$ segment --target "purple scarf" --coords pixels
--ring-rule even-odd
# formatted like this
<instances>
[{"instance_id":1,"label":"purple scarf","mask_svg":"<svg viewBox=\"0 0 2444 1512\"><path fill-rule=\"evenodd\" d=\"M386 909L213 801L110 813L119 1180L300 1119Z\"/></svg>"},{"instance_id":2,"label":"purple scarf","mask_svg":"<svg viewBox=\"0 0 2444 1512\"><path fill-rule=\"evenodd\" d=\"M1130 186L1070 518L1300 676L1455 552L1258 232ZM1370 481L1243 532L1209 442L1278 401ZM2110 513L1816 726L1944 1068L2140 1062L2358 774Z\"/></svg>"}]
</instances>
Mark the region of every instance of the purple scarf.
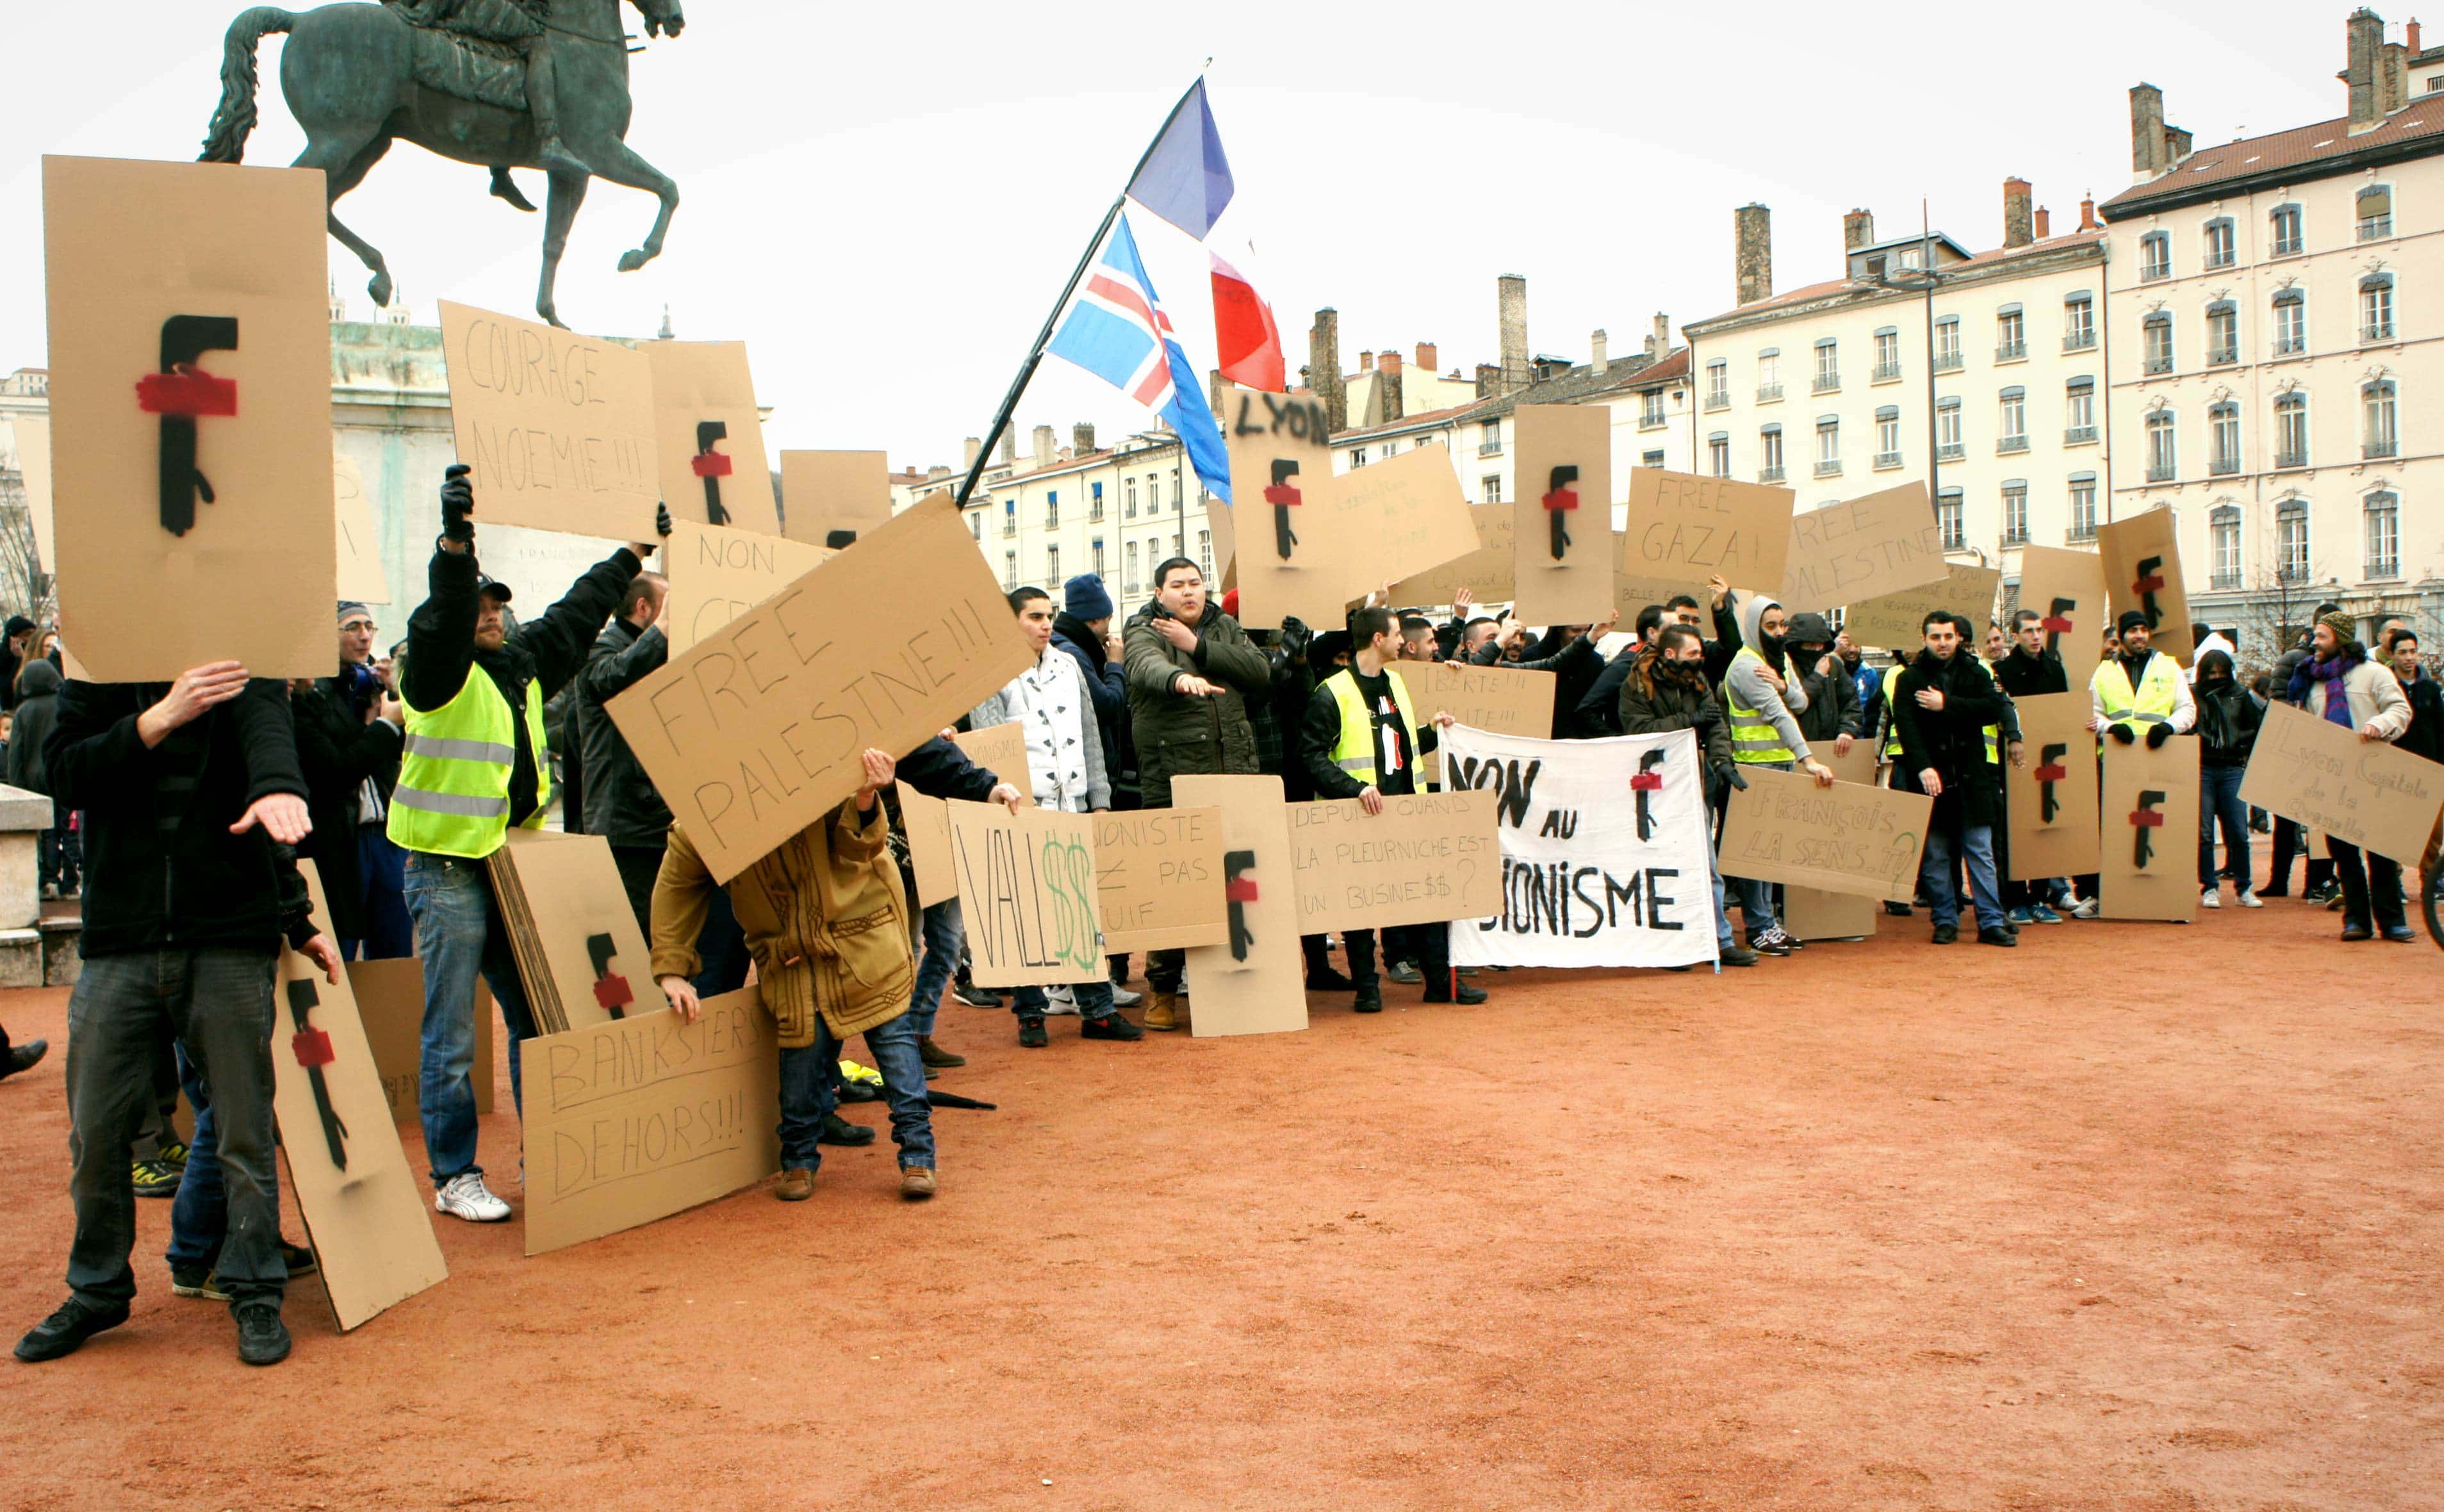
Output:
<instances>
[{"instance_id":1,"label":"purple scarf","mask_svg":"<svg viewBox=\"0 0 2444 1512\"><path fill-rule=\"evenodd\" d=\"M2343 683L2344 674L2359 663L2344 653L2338 652L2330 660L2307 660L2301 667L2310 682L2323 682L2325 690L2324 718L2346 729L2353 728Z\"/></svg>"}]
</instances>

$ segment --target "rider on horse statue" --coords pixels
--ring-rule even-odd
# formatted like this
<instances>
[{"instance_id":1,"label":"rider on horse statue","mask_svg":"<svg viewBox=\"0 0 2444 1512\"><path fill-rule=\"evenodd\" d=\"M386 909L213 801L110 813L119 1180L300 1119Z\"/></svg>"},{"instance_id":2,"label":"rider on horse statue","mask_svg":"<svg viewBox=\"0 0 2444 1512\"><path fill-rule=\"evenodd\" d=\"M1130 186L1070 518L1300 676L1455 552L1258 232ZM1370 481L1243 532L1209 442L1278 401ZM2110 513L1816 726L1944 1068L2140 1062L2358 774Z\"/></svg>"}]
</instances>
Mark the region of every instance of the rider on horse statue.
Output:
<instances>
[{"instance_id":1,"label":"rider on horse statue","mask_svg":"<svg viewBox=\"0 0 2444 1512\"><path fill-rule=\"evenodd\" d=\"M561 138L548 16L552 0L384 0L410 24L513 48L524 61L528 101L538 138L538 158L546 171L589 175L592 168L569 151Z\"/></svg>"}]
</instances>

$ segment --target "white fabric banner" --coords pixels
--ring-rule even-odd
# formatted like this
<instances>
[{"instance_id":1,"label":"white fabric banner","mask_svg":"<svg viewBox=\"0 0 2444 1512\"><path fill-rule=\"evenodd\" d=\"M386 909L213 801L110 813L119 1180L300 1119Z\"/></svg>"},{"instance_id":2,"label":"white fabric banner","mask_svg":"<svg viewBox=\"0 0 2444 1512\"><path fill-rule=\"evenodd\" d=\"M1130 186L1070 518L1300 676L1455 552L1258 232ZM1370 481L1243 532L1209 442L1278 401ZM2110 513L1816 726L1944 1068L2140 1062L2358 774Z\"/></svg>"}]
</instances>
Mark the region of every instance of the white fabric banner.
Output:
<instances>
[{"instance_id":1,"label":"white fabric banner","mask_svg":"<svg viewBox=\"0 0 2444 1512\"><path fill-rule=\"evenodd\" d=\"M1496 792L1505 911L1492 918L1451 925L1451 956L1454 964L1540 967L1664 967L1713 962L1716 954L1706 806L1697 742L1693 731L1592 740L1556 741L1500 734L1458 725L1443 732L1440 744L1446 785Z\"/></svg>"}]
</instances>

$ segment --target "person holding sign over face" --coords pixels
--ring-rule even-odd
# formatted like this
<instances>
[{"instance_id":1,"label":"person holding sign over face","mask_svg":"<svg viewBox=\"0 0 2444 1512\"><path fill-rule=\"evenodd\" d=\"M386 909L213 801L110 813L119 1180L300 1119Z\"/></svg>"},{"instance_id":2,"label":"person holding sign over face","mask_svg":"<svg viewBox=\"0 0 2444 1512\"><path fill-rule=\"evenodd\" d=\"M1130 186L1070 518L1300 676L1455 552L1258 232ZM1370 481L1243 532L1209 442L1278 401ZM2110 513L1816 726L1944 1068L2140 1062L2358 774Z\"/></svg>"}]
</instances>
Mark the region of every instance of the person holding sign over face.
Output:
<instances>
[{"instance_id":1,"label":"person holding sign over face","mask_svg":"<svg viewBox=\"0 0 2444 1512\"><path fill-rule=\"evenodd\" d=\"M513 1096L522 1097L519 1042L536 1029L485 860L502 845L510 825L540 830L552 794L543 705L581 671L592 643L654 545L622 546L579 580L556 606L512 632L506 627L509 587L481 575L474 549L473 496L465 464L450 467L441 493L444 527L428 568L429 597L412 615L400 693L406 718L404 751L387 821L389 838L406 852L406 892L426 986L419 1106L438 1211L474 1223L509 1219L510 1207L488 1189L476 1163L477 1123L472 1082L474 986L479 974L489 983L509 1028Z\"/></svg>"},{"instance_id":2,"label":"person holding sign over face","mask_svg":"<svg viewBox=\"0 0 2444 1512\"><path fill-rule=\"evenodd\" d=\"M1993 827L2003 820L2004 786L1987 729L2003 716L2003 703L1989 673L1966 648L1960 618L1937 609L1922 619L1924 648L1894 683L1893 714L1904 767L1916 775L1921 790L1935 801L1920 865L1919 884L1930 899L1935 945L1956 941L1959 906L1955 877L1956 858L1965 855L1980 944L2003 947L2017 946L1999 899L1993 845Z\"/></svg>"},{"instance_id":3,"label":"person holding sign over face","mask_svg":"<svg viewBox=\"0 0 2444 1512\"><path fill-rule=\"evenodd\" d=\"M1367 814L1380 814L1383 797L1416 794L1417 758L1435 747L1437 728L1451 725L1451 715L1437 710L1430 723L1419 720L1401 674L1388 666L1399 654L1398 620L1390 610L1370 604L1352 613L1349 633L1354 648L1351 664L1324 680L1311 697L1299 737L1303 758L1320 799L1358 799ZM1448 926L1439 923L1410 928L1405 937L1416 955L1426 1003L1483 1004L1487 993L1459 980L1450 962ZM1344 937L1358 1013L1382 1011L1374 930L1349 930Z\"/></svg>"}]
</instances>

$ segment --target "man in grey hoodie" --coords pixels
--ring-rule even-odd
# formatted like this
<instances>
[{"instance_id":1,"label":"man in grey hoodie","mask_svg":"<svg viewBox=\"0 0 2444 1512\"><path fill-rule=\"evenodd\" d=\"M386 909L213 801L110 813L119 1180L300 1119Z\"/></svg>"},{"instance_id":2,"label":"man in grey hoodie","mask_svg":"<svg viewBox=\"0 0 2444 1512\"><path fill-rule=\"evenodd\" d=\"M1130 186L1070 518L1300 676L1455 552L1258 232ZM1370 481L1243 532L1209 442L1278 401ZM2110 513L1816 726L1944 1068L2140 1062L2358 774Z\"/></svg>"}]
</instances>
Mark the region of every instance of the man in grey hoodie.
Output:
<instances>
[{"instance_id":1,"label":"man in grey hoodie","mask_svg":"<svg viewBox=\"0 0 2444 1512\"><path fill-rule=\"evenodd\" d=\"M1802 677L1785 653L1789 618L1780 602L1769 596L1754 595L1735 600L1742 647L1728 664L1720 694L1736 765L1768 766L1778 770L1804 769L1823 787L1836 780L1830 769L1815 760L1795 716L1809 707ZM1802 943L1782 930L1772 912L1772 885L1758 879L1727 877L1725 882L1735 891L1744 915L1750 950L1781 957L1803 948Z\"/></svg>"}]
</instances>

